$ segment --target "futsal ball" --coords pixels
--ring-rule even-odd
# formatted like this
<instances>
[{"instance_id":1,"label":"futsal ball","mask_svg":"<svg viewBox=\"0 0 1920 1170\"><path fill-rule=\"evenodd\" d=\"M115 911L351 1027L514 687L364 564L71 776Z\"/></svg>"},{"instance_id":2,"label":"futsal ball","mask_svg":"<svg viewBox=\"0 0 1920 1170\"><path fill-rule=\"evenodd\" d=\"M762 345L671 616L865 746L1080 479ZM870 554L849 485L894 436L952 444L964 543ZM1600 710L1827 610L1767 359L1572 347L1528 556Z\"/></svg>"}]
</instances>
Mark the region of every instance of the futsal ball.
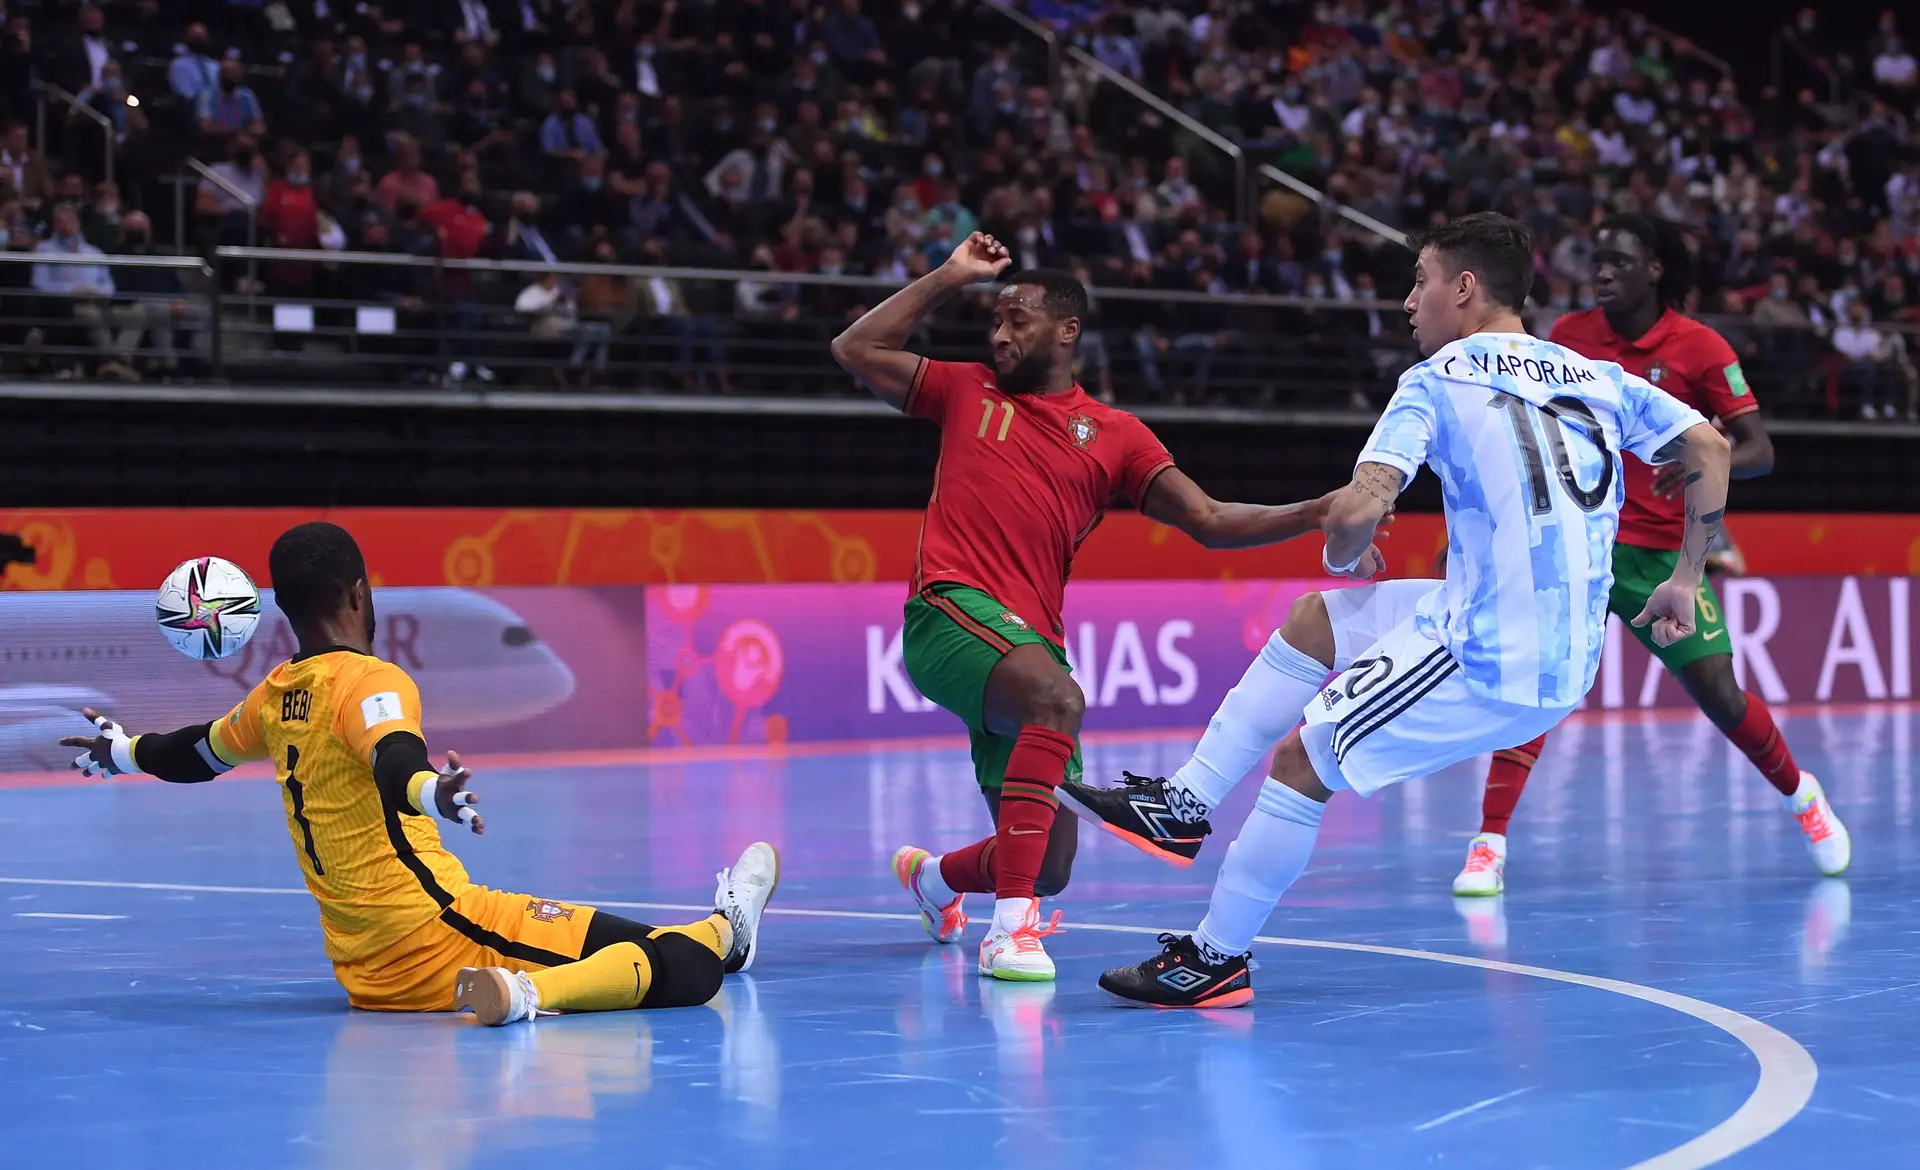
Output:
<instances>
[{"instance_id":1,"label":"futsal ball","mask_svg":"<svg viewBox=\"0 0 1920 1170\"><path fill-rule=\"evenodd\" d=\"M162 633L177 650L195 660L227 658L244 647L258 626L262 607L259 591L247 574L232 562L217 557L202 557L182 563L167 576L156 597L156 616Z\"/></svg>"}]
</instances>

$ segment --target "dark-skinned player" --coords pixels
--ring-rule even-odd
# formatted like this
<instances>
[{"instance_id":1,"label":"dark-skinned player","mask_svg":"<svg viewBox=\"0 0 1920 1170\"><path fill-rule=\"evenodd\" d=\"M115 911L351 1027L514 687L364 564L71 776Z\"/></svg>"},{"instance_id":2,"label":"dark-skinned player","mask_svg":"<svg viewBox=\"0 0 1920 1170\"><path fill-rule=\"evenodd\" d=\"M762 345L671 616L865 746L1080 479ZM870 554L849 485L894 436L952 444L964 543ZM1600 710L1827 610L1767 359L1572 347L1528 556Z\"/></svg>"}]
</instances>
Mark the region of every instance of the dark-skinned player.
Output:
<instances>
[{"instance_id":1,"label":"dark-skinned player","mask_svg":"<svg viewBox=\"0 0 1920 1170\"><path fill-rule=\"evenodd\" d=\"M1587 357L1615 361L1719 422L1732 444L1731 478L1742 479L1766 475L1774 455L1757 406L1733 349L1717 332L1679 312L1692 281L1690 257L1679 229L1662 219L1627 213L1602 222L1593 256L1597 308L1561 317L1550 338ZM1673 673L1704 714L1752 760L1798 823L1818 871L1830 877L1842 873L1850 862L1850 837L1813 774L1801 771L1763 699L1743 690L1736 678L1721 604L1710 581L1701 582L1697 600L1698 624L1691 636L1663 648L1637 627L1632 632ZM1625 460L1626 494L1615 551L1610 610L1625 620L1640 612L1650 592L1673 569L1684 524L1681 471L1676 463L1657 468L1635 459ZM1483 798L1483 823L1453 888L1459 896L1491 896L1503 892L1508 823L1545 741L1545 737L1495 754Z\"/></svg>"},{"instance_id":2,"label":"dark-skinned player","mask_svg":"<svg viewBox=\"0 0 1920 1170\"><path fill-rule=\"evenodd\" d=\"M869 311L833 342L834 359L889 405L941 427L941 453L905 615L904 663L918 690L967 724L976 776L996 825L994 835L940 857L906 846L894 856L895 874L916 900L928 933L941 943L957 943L965 931L964 894L994 893L994 918L978 953L981 974L1016 981L1050 981L1056 972L1041 940L1059 920L1040 921L1039 900L1066 887L1077 844L1075 817L1060 811L1055 789L1081 772L1077 743L1086 701L1067 670L1061 609L1074 554L1116 497L1214 549L1274 544L1320 528L1324 501L1268 506L1216 502L1176 467L1163 446L1136 417L1091 398L1072 378L1073 359L1088 304L1085 288L1066 271L1039 270L1010 274L993 301L990 364L936 362L905 350L911 333L927 313L969 284L997 279L1010 263L1010 252L991 236L975 232L941 266Z\"/></svg>"},{"instance_id":3,"label":"dark-skinned player","mask_svg":"<svg viewBox=\"0 0 1920 1170\"><path fill-rule=\"evenodd\" d=\"M319 909L327 954L354 1007L384 1011L472 1010L482 1023L500 1026L546 1013L697 1005L715 996L724 973L745 969L757 949L758 922L778 879L778 854L765 841L750 846L733 868L722 871L713 914L690 925L654 928L587 906L478 887L441 841L434 814L479 833L485 828L455 752L440 771L429 764L417 687L401 668L374 656L375 613L362 553L345 529L315 522L289 529L274 544L268 561L276 602L292 626L299 653L270 672L230 714L174 732L134 736L89 710L100 735L61 740L84 751L74 767L110 775L139 771L173 783L202 783L246 761L273 761L297 861Z\"/></svg>"}]
</instances>

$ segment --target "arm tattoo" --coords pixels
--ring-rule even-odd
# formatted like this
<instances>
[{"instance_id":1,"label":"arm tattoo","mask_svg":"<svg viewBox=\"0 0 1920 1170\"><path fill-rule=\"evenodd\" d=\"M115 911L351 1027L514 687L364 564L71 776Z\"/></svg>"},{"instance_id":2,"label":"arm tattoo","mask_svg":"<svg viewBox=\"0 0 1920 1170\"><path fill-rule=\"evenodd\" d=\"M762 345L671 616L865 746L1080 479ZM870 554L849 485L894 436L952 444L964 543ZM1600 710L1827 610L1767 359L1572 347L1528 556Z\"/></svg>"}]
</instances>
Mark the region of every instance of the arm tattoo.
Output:
<instances>
[{"instance_id":1,"label":"arm tattoo","mask_svg":"<svg viewBox=\"0 0 1920 1170\"><path fill-rule=\"evenodd\" d=\"M1684 477L1683 484L1689 486L1699 481L1704 477L1704 473L1700 471L1694 471L1689 473Z\"/></svg>"},{"instance_id":2,"label":"arm tattoo","mask_svg":"<svg viewBox=\"0 0 1920 1170\"><path fill-rule=\"evenodd\" d=\"M1699 522L1708 529L1717 528L1724 520L1724 507L1707 513L1699 517Z\"/></svg>"},{"instance_id":3,"label":"arm tattoo","mask_svg":"<svg viewBox=\"0 0 1920 1170\"><path fill-rule=\"evenodd\" d=\"M1685 451L1687 445L1684 433L1670 440L1655 451L1650 462L1657 465L1673 462L1681 458Z\"/></svg>"},{"instance_id":4,"label":"arm tattoo","mask_svg":"<svg viewBox=\"0 0 1920 1170\"><path fill-rule=\"evenodd\" d=\"M1405 475L1397 469L1376 463L1366 463L1357 468L1351 485L1355 490L1389 507L1395 502L1405 482Z\"/></svg>"}]
</instances>

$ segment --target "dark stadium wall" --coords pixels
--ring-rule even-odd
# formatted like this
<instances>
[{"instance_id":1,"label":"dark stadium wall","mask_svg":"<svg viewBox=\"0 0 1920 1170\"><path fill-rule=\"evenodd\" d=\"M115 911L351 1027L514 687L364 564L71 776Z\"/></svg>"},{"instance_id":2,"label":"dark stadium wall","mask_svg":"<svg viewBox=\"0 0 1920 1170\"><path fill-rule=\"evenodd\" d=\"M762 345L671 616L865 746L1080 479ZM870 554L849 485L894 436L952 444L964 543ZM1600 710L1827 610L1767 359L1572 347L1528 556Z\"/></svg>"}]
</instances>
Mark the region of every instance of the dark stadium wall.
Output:
<instances>
[{"instance_id":1,"label":"dark stadium wall","mask_svg":"<svg viewBox=\"0 0 1920 1170\"><path fill-rule=\"evenodd\" d=\"M415 405L397 396L390 406L126 400L101 411L51 399L11 399L0 405L0 501L11 507L386 506L915 509L924 506L938 449L933 428L860 403L799 404L733 413L686 409L517 409ZM1340 417L1249 415L1212 420L1144 413L1180 464L1217 497L1275 502L1317 495L1346 482L1369 423ZM1913 429L1781 422L1773 424L1776 472L1735 486L1732 506L1744 512L1920 512L1920 477L1912 474ZM1420 476L1402 503L1408 513L1440 510L1433 477Z\"/></svg>"},{"instance_id":2,"label":"dark stadium wall","mask_svg":"<svg viewBox=\"0 0 1920 1170\"><path fill-rule=\"evenodd\" d=\"M1639 11L1667 31L1689 38L1704 49L1728 61L1744 93L1755 95L1771 80L1772 46L1776 32L1792 23L1802 9L1810 6L1800 0L1687 0L1683 3L1664 5L1606 3L1593 6L1596 10L1618 12ZM1850 48L1857 61L1866 64L1862 47L1884 9L1898 6L1862 0L1855 3L1811 5L1819 16L1822 35L1836 45Z\"/></svg>"}]
</instances>

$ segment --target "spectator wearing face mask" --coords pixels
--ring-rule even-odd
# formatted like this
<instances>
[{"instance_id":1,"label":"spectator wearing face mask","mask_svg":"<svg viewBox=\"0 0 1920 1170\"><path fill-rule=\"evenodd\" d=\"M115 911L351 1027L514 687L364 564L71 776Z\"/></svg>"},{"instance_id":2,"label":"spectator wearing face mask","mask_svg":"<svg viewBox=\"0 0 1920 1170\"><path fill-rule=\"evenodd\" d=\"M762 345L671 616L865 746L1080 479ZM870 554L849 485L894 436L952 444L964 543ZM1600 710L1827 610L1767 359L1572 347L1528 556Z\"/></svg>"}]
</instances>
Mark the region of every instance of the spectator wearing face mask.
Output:
<instances>
[{"instance_id":1,"label":"spectator wearing face mask","mask_svg":"<svg viewBox=\"0 0 1920 1170\"><path fill-rule=\"evenodd\" d=\"M412 138L429 157L438 158L445 149L448 139L447 123L439 104L433 99L430 80L423 74L407 77L398 108L391 114L391 124L397 132Z\"/></svg>"},{"instance_id":2,"label":"spectator wearing face mask","mask_svg":"<svg viewBox=\"0 0 1920 1170\"><path fill-rule=\"evenodd\" d=\"M521 110L526 114L543 119L557 111L559 107L560 82L557 60L551 52L540 52L528 64L516 90Z\"/></svg>"},{"instance_id":3,"label":"spectator wearing face mask","mask_svg":"<svg viewBox=\"0 0 1920 1170\"><path fill-rule=\"evenodd\" d=\"M1835 350L1845 359L1841 390L1856 399L1861 419L1898 419L1909 395L1905 393L1907 375L1894 334L1873 323L1868 305L1862 300L1854 300L1848 307L1846 320L1833 331L1831 340Z\"/></svg>"},{"instance_id":4,"label":"spectator wearing face mask","mask_svg":"<svg viewBox=\"0 0 1920 1170\"><path fill-rule=\"evenodd\" d=\"M74 329L55 324L46 330L48 343L56 347L79 347L83 338L96 351L107 351L111 341L103 308L105 298L114 295L115 285L111 270L104 264L36 264L33 269L32 288L40 295L35 306L36 317L56 322L71 320L80 328ZM82 238L78 212L65 204L53 211L51 236L34 247L35 255L74 257L103 257L102 250ZM69 377L84 370L84 362L74 359L62 373Z\"/></svg>"},{"instance_id":5,"label":"spectator wearing face mask","mask_svg":"<svg viewBox=\"0 0 1920 1170\"><path fill-rule=\"evenodd\" d=\"M319 203L313 187L310 156L301 150L290 157L284 174L268 184L258 215L258 230L262 245L292 249L313 249L319 246ZM295 295L312 290L315 274L313 264L301 262L277 262L268 266L263 274L270 291L280 295Z\"/></svg>"},{"instance_id":6,"label":"spectator wearing face mask","mask_svg":"<svg viewBox=\"0 0 1920 1170\"><path fill-rule=\"evenodd\" d=\"M224 182L202 181L196 192L195 211L202 245L219 244L231 245L246 244L249 208L259 208L264 197L266 185L266 166L259 157L252 136L242 133L234 136L228 144L226 160L213 165L210 170Z\"/></svg>"},{"instance_id":7,"label":"spectator wearing face mask","mask_svg":"<svg viewBox=\"0 0 1920 1170\"><path fill-rule=\"evenodd\" d=\"M143 343L150 333L153 344L153 367L168 373L178 368L181 335L192 334L194 355L203 357L207 350L207 314L204 302L187 297L177 269L142 266L115 267L116 294L123 299L112 308L114 334L113 349L115 360L132 371ZM150 219L142 212L131 212L126 216L122 240L116 254L140 257L153 255Z\"/></svg>"},{"instance_id":8,"label":"spectator wearing face mask","mask_svg":"<svg viewBox=\"0 0 1920 1170\"><path fill-rule=\"evenodd\" d=\"M182 49L169 64L168 73L169 87L183 102L196 103L201 93L218 85L220 66L211 54L208 30L204 24L197 21L187 25Z\"/></svg>"},{"instance_id":9,"label":"spectator wearing face mask","mask_svg":"<svg viewBox=\"0 0 1920 1170\"><path fill-rule=\"evenodd\" d=\"M238 56L229 56L221 62L216 86L201 91L196 101L196 118L201 133L209 138L223 141L243 133L258 138L266 129L260 103L253 90L241 83L243 66Z\"/></svg>"},{"instance_id":10,"label":"spectator wearing face mask","mask_svg":"<svg viewBox=\"0 0 1920 1170\"><path fill-rule=\"evenodd\" d=\"M437 179L430 173L422 169L421 149L410 136L400 135L394 141L395 166L375 185L375 199L391 211L404 199L418 208L435 202L440 195Z\"/></svg>"}]
</instances>

